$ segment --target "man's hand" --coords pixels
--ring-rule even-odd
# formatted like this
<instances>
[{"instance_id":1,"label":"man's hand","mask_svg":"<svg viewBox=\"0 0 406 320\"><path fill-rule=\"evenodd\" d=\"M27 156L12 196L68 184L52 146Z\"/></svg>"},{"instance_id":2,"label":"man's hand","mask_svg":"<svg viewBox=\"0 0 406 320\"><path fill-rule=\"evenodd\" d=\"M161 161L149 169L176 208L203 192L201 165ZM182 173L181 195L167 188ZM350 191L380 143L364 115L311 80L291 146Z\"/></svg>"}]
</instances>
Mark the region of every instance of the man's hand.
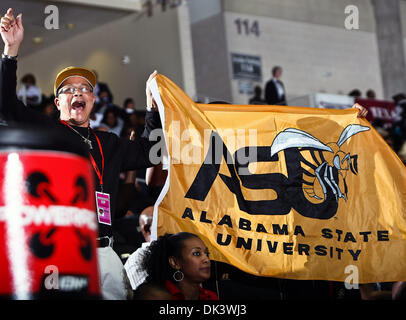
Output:
<instances>
[{"instance_id":1,"label":"man's hand","mask_svg":"<svg viewBox=\"0 0 406 320\"><path fill-rule=\"evenodd\" d=\"M147 106L147 110L150 111L158 111L158 106L156 102L153 98L151 90L149 88L149 83L155 78L158 73L156 70L149 76L149 77L146 83L146 92Z\"/></svg>"},{"instance_id":2,"label":"man's hand","mask_svg":"<svg viewBox=\"0 0 406 320\"><path fill-rule=\"evenodd\" d=\"M136 179L136 170L126 171L125 176L124 183L126 184L130 184L135 185ZM130 135L129 140L134 141L135 139L135 131L133 130L132 129Z\"/></svg>"},{"instance_id":3,"label":"man's hand","mask_svg":"<svg viewBox=\"0 0 406 320\"><path fill-rule=\"evenodd\" d=\"M357 117L360 118L365 118L367 116L368 112L368 110L364 107L357 103L355 103L352 108L356 108L359 109Z\"/></svg>"},{"instance_id":4,"label":"man's hand","mask_svg":"<svg viewBox=\"0 0 406 320\"><path fill-rule=\"evenodd\" d=\"M5 45L4 50L4 54L12 56L17 56L19 47L23 39L24 34L24 30L22 22L22 16L21 12L15 19L12 8L9 8L5 16L1 18L0 23L0 30L1 36Z\"/></svg>"}]
</instances>

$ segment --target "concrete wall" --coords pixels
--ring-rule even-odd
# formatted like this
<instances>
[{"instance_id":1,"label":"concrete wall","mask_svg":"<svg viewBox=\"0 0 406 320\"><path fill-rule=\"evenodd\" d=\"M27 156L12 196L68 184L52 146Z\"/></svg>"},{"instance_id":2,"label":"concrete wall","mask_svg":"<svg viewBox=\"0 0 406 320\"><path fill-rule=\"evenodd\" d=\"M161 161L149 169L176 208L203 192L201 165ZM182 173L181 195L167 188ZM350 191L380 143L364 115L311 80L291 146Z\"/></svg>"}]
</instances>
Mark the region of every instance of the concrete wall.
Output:
<instances>
[{"instance_id":1,"label":"concrete wall","mask_svg":"<svg viewBox=\"0 0 406 320\"><path fill-rule=\"evenodd\" d=\"M232 102L231 90L230 86L228 52L223 13L219 13L207 18L200 20L192 25L192 34L194 61L195 70L197 99L205 103L215 100L219 100ZM204 97L210 97L209 101Z\"/></svg>"},{"instance_id":2,"label":"concrete wall","mask_svg":"<svg viewBox=\"0 0 406 320\"><path fill-rule=\"evenodd\" d=\"M78 35L64 42L46 48L28 56L21 56L19 62L18 77L28 72L35 74L39 85L45 94L51 94L53 90L53 82L59 70L69 65L82 66L98 70L100 81L108 83L114 95L114 102L121 106L125 98L131 97L135 99L137 109L143 109L145 105L145 83L150 73L155 69L170 78L181 87L185 86L184 69L186 65L189 80L193 82L194 73L192 66L190 31L184 30L182 34L182 43L180 29L185 29L184 24L179 22L179 17L185 18L185 12L179 13L177 9L168 9L164 12L155 7L152 18L145 15L134 14L117 21L112 22ZM122 58L126 55L130 57L130 64L122 64ZM194 86L189 87L190 94L194 95Z\"/></svg>"},{"instance_id":3,"label":"concrete wall","mask_svg":"<svg viewBox=\"0 0 406 320\"><path fill-rule=\"evenodd\" d=\"M383 95L376 38L374 33L357 30L348 30L341 28L279 19L226 12L227 45L230 52L260 56L262 64L262 83L253 83L264 87L267 80L271 79L271 70L274 65L279 65L283 67L282 81L284 82L289 100L296 97L316 92L322 92L346 94L356 87L364 93L371 87L381 99ZM238 34L235 24L235 19L246 19L259 22L260 33L259 37ZM238 80L232 80L233 103L244 104L248 103L249 95L238 93Z\"/></svg>"},{"instance_id":4,"label":"concrete wall","mask_svg":"<svg viewBox=\"0 0 406 320\"><path fill-rule=\"evenodd\" d=\"M183 89L193 100L196 96L195 69L194 65L193 52L192 33L190 17L189 10L187 3L183 3L185 4L178 8L178 23L180 38L180 46L182 67L183 77ZM177 84L181 86L181 83Z\"/></svg>"},{"instance_id":5,"label":"concrete wall","mask_svg":"<svg viewBox=\"0 0 406 320\"><path fill-rule=\"evenodd\" d=\"M374 32L375 26L373 15L373 9L370 0L282 0L227 0L223 0L224 6L224 11L229 12L273 18L292 21L340 28L344 28L344 23L345 17L344 10L347 5L354 5L358 7L360 14L360 31Z\"/></svg>"},{"instance_id":6,"label":"concrete wall","mask_svg":"<svg viewBox=\"0 0 406 320\"><path fill-rule=\"evenodd\" d=\"M384 2L375 0L371 0L374 6L376 25L376 33L379 50L380 65L383 85L384 95L388 98L401 92L406 92L406 76L405 59L404 42L402 32L402 28L400 10L400 0L387 0Z\"/></svg>"},{"instance_id":7,"label":"concrete wall","mask_svg":"<svg viewBox=\"0 0 406 320\"><path fill-rule=\"evenodd\" d=\"M193 24L211 17L218 14L222 12L222 8L221 1L219 0L203 0L205 1L197 0L188 0L188 4L190 13L190 22Z\"/></svg>"},{"instance_id":8,"label":"concrete wall","mask_svg":"<svg viewBox=\"0 0 406 320\"><path fill-rule=\"evenodd\" d=\"M275 65L283 66L284 72L282 78L286 87L288 100L315 92L323 92L345 94L357 87L365 94L366 90L371 89L375 90L378 98L384 98L380 69L373 8L369 0L350 1L352 5L356 5L359 10L359 30L348 30L343 26L346 16L344 9L350 3L342 0L287 0L283 1L269 0L253 0L248 2L241 0L224 0L227 46L230 53L237 53L261 56L263 81L252 85L264 86L271 76L271 68ZM242 34L238 34L235 19L259 22L260 36ZM232 80L232 94L234 103L243 104L248 103L249 95L238 93L238 80Z\"/></svg>"}]
</instances>

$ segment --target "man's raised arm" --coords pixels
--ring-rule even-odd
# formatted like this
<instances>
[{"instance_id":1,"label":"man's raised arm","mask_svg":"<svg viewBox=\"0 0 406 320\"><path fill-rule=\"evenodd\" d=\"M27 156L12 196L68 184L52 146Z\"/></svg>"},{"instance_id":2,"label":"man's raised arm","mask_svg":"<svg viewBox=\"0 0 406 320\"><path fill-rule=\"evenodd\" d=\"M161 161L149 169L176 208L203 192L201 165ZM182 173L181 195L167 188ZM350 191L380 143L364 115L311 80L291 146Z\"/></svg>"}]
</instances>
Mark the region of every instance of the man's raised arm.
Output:
<instances>
[{"instance_id":1,"label":"man's raised arm","mask_svg":"<svg viewBox=\"0 0 406 320\"><path fill-rule=\"evenodd\" d=\"M10 121L22 122L35 124L36 123L51 123L51 119L44 115L29 108L25 107L23 103L19 101L16 94L17 80L16 76L18 51L24 36L24 31L21 12L16 18L11 7L0 21L0 32L4 45L4 49L1 60L0 81L0 110L5 120Z\"/></svg>"},{"instance_id":2,"label":"man's raised arm","mask_svg":"<svg viewBox=\"0 0 406 320\"><path fill-rule=\"evenodd\" d=\"M24 30L22 22L22 16L21 12L15 19L12 8L9 8L5 16L1 18L0 23L0 30L1 36L5 45L4 50L4 54L11 57L15 57L18 55L18 51L24 36Z\"/></svg>"}]
</instances>

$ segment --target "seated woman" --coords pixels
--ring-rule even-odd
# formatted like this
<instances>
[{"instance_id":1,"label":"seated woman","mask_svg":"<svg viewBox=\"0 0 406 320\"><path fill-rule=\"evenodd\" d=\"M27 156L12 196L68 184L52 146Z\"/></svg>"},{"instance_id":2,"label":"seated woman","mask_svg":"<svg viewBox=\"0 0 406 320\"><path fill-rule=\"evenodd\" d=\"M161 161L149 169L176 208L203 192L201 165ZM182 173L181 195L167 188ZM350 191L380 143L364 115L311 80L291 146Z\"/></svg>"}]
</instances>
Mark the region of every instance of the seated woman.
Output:
<instances>
[{"instance_id":1,"label":"seated woman","mask_svg":"<svg viewBox=\"0 0 406 320\"><path fill-rule=\"evenodd\" d=\"M119 138L123 128L123 124L124 124L123 120L117 115L115 110L112 108L107 108L104 113L103 119L101 121L100 125L98 126L98 130L110 132L116 134Z\"/></svg>"},{"instance_id":2,"label":"seated woman","mask_svg":"<svg viewBox=\"0 0 406 320\"><path fill-rule=\"evenodd\" d=\"M143 265L148 275L145 282L142 286L143 293L142 296L148 296L147 292L149 287L155 291L158 286L169 293L173 300L218 300L217 294L201 287L202 282L210 278L210 263L208 249L201 239L197 235L186 232L181 232L176 234L167 234L152 242L144 257ZM137 291L134 295L137 296Z\"/></svg>"}]
</instances>

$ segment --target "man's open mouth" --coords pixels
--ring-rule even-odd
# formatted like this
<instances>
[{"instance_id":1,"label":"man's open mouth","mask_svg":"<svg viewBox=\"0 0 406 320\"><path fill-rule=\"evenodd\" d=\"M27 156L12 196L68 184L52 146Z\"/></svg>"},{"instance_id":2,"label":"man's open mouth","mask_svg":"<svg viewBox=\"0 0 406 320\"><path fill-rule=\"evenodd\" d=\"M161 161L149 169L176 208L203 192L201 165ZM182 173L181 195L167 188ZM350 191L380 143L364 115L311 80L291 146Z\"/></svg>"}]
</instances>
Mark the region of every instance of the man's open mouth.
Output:
<instances>
[{"instance_id":1,"label":"man's open mouth","mask_svg":"<svg viewBox=\"0 0 406 320\"><path fill-rule=\"evenodd\" d=\"M76 101L72 103L72 109L75 110L80 111L78 110L83 110L85 108L86 104L84 101Z\"/></svg>"}]
</instances>

